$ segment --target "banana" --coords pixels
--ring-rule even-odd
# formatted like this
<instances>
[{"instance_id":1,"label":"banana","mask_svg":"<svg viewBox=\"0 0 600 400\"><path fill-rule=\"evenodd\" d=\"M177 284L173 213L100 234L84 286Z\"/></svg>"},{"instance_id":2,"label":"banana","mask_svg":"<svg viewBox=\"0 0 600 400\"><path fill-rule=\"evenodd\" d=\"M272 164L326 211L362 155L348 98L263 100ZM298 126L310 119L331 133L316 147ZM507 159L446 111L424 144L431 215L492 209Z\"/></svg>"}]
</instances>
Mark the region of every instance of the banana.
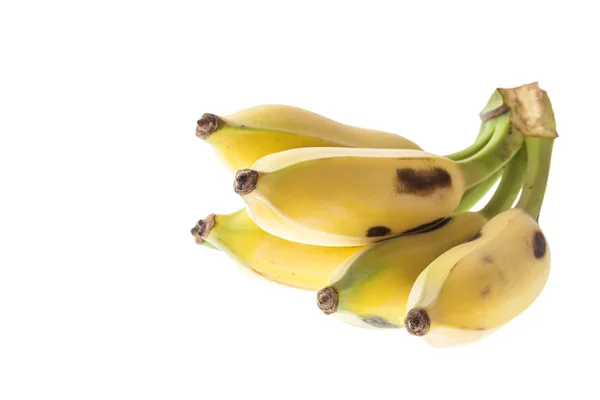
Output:
<instances>
[{"instance_id":1,"label":"banana","mask_svg":"<svg viewBox=\"0 0 600 400\"><path fill-rule=\"evenodd\" d=\"M198 244L209 245L223 251L233 259L244 269L269 280L292 287L311 290L315 291L326 285L332 272L336 268L345 260L364 247L326 247L305 245L288 241L269 234L258 227L248 215L244 208L231 214L223 215L211 215L197 223L192 232Z\"/></svg>"},{"instance_id":2,"label":"banana","mask_svg":"<svg viewBox=\"0 0 600 400\"><path fill-rule=\"evenodd\" d=\"M244 198L251 218L265 231L288 240L313 245L338 246L359 246L402 234L406 230L449 215L457 208L465 191L488 178L505 165L521 147L523 137L516 132L512 135L506 114L485 122L494 126L494 135L478 154L459 162L417 150L333 148L307 148L290 150L269 155L258 160L251 168L237 171L233 189Z\"/></svg>"},{"instance_id":3,"label":"banana","mask_svg":"<svg viewBox=\"0 0 600 400\"><path fill-rule=\"evenodd\" d=\"M196 135L210 144L223 163L232 171L250 167L259 159L269 154L291 149L309 147L348 147L369 148L420 149L418 145L403 137L395 134L345 125L309 111L294 107L282 105L264 105L245 109L225 117L220 117L214 114L203 114L197 123Z\"/></svg>"},{"instance_id":4,"label":"banana","mask_svg":"<svg viewBox=\"0 0 600 400\"><path fill-rule=\"evenodd\" d=\"M441 254L473 237L491 217L511 207L521 188L525 166L525 153L522 149L504 170L501 183L486 207L479 212L463 212L452 217L436 221L423 229L377 243L366 248L348 259L332 273L329 285L317 293L317 305L326 314L335 313L336 317L346 322L357 326L375 328L397 328L403 326L406 313L406 302L415 281L421 272Z\"/></svg>"},{"instance_id":5,"label":"banana","mask_svg":"<svg viewBox=\"0 0 600 400\"><path fill-rule=\"evenodd\" d=\"M538 297L548 278L550 266L550 251L545 237L536 221L524 210L515 208L492 218L470 242L459 245L443 254L428 266L418 277L410 293L407 304L408 312L405 319L406 329L413 335L421 336L430 344L437 347L451 347L474 342L487 336L521 313Z\"/></svg>"},{"instance_id":6,"label":"banana","mask_svg":"<svg viewBox=\"0 0 600 400\"><path fill-rule=\"evenodd\" d=\"M515 209L506 211L492 218L470 242L459 245L444 253L429 265L417 278L408 298L405 325L410 334L423 337L426 342L437 347L452 347L472 343L489 335L520 314L532 304L544 288L550 269L550 250L547 240L538 223L549 174L553 140L557 137L553 111L546 93L531 85L526 85L518 91L522 98L517 102L527 110L526 118L516 119L512 125L517 129L527 130L529 134L525 140L528 162L521 195Z\"/></svg>"}]
</instances>

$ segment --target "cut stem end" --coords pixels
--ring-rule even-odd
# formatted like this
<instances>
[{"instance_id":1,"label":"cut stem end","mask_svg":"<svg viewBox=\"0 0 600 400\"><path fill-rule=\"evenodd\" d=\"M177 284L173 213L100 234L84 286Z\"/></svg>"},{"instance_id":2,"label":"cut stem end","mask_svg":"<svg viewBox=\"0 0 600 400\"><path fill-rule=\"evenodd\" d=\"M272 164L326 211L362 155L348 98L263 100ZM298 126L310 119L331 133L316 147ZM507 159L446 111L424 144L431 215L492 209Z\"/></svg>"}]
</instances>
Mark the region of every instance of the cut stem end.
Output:
<instances>
[{"instance_id":1,"label":"cut stem end","mask_svg":"<svg viewBox=\"0 0 600 400\"><path fill-rule=\"evenodd\" d=\"M219 120L218 116L208 113L204 113L201 117L197 122L196 132L196 136L201 139L205 140L211 136L219 127Z\"/></svg>"},{"instance_id":2,"label":"cut stem end","mask_svg":"<svg viewBox=\"0 0 600 400\"><path fill-rule=\"evenodd\" d=\"M426 311L420 308L410 309L404 321L405 326L408 332L413 335L418 336L423 336L429 331L430 325L430 320L428 315Z\"/></svg>"},{"instance_id":3,"label":"cut stem end","mask_svg":"<svg viewBox=\"0 0 600 400\"><path fill-rule=\"evenodd\" d=\"M258 172L254 170L250 169L245 169L237 171L234 181L234 191L238 194L243 196L251 193L256 187L258 179Z\"/></svg>"},{"instance_id":4,"label":"cut stem end","mask_svg":"<svg viewBox=\"0 0 600 400\"><path fill-rule=\"evenodd\" d=\"M322 312L327 315L334 314L337 310L339 301L339 297L337 291L332 287L326 287L317 292L317 305Z\"/></svg>"},{"instance_id":5,"label":"cut stem end","mask_svg":"<svg viewBox=\"0 0 600 400\"><path fill-rule=\"evenodd\" d=\"M195 226L191 230L191 234L194 236L196 243L202 245L208 237L211 231L215 224L215 215L211 214L203 220L199 220Z\"/></svg>"}]
</instances>

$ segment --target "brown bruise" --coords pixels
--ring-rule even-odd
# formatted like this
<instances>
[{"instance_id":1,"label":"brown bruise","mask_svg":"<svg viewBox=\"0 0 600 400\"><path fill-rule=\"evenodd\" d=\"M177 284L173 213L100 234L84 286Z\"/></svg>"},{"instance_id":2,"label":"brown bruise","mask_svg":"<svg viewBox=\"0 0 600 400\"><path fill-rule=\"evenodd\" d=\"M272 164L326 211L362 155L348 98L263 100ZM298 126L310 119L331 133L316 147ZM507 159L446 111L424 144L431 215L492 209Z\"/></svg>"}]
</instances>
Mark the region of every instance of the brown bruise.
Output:
<instances>
[{"instance_id":1,"label":"brown bruise","mask_svg":"<svg viewBox=\"0 0 600 400\"><path fill-rule=\"evenodd\" d=\"M427 196L439 189L449 188L452 184L452 179L449 173L444 168L435 167L435 168L423 170L416 170L412 168L402 168L396 170L396 192L400 194L411 194L419 196Z\"/></svg>"},{"instance_id":2,"label":"brown bruise","mask_svg":"<svg viewBox=\"0 0 600 400\"><path fill-rule=\"evenodd\" d=\"M403 232L401 236L411 235L414 234L419 234L431 232L441 228L449 223L453 219L450 217L448 218L440 218L433 221L416 227Z\"/></svg>"},{"instance_id":3,"label":"brown bruise","mask_svg":"<svg viewBox=\"0 0 600 400\"><path fill-rule=\"evenodd\" d=\"M373 317L362 318L360 319L364 322L372 326L379 328L383 328L396 329L400 327L396 325L391 323L385 319L381 317L377 316L371 316Z\"/></svg>"},{"instance_id":4,"label":"brown bruise","mask_svg":"<svg viewBox=\"0 0 600 400\"><path fill-rule=\"evenodd\" d=\"M544 257L546 253L547 249L547 245L546 240L542 232L537 230L534 234L532 244L534 257L537 259L540 259Z\"/></svg>"},{"instance_id":5,"label":"brown bruise","mask_svg":"<svg viewBox=\"0 0 600 400\"><path fill-rule=\"evenodd\" d=\"M480 297L483 298L489 295L489 294L491 290L489 285L486 285L480 292Z\"/></svg>"},{"instance_id":6,"label":"brown bruise","mask_svg":"<svg viewBox=\"0 0 600 400\"><path fill-rule=\"evenodd\" d=\"M469 242L474 241L475 240L482 236L482 232L480 231L478 232L471 238L466 242Z\"/></svg>"},{"instance_id":7,"label":"brown bruise","mask_svg":"<svg viewBox=\"0 0 600 400\"><path fill-rule=\"evenodd\" d=\"M368 237L378 237L385 236L391 233L391 229L387 227L383 226L375 226L370 228L369 228L366 233L367 238Z\"/></svg>"}]
</instances>

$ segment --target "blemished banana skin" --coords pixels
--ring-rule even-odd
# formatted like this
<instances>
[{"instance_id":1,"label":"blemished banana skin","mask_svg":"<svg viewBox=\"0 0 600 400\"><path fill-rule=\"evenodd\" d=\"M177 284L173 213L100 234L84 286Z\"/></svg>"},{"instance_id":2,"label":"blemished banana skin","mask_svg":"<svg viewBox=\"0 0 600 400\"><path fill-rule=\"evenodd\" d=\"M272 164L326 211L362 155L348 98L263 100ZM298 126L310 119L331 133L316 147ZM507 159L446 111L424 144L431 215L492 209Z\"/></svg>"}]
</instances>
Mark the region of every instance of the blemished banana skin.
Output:
<instances>
[{"instance_id":1,"label":"blemished banana skin","mask_svg":"<svg viewBox=\"0 0 600 400\"><path fill-rule=\"evenodd\" d=\"M272 235L259 228L252 220L244 209L233 213L222 215L211 215L197 223L192 232L198 244L208 244L222 251L236 261L243 269L275 282L292 287L316 291L326 285L332 272L336 268L345 260L365 247L335 247L313 246L288 241Z\"/></svg>"},{"instance_id":2,"label":"blemished banana skin","mask_svg":"<svg viewBox=\"0 0 600 400\"><path fill-rule=\"evenodd\" d=\"M271 234L293 241L315 245L338 246L356 246L371 243L385 237L395 236L411 228L448 215L457 207L464 192L464 182L460 170L451 160L415 150L391 150L336 148L320 148L316 149L299 149L270 155L258 161L251 170L241 170L236 176L235 191L243 196L249 213L256 223Z\"/></svg>"},{"instance_id":3,"label":"blemished banana skin","mask_svg":"<svg viewBox=\"0 0 600 400\"><path fill-rule=\"evenodd\" d=\"M234 181L234 190L243 197L251 218L265 231L288 240L312 245L333 246L360 246L396 236L415 227L449 215L457 208L466 190L492 176L508 162L520 148L523 138L517 133L511 134L507 115L503 115L487 122L495 126L494 135L480 153L462 161L458 161L417 150L389 149L318 148L295 149L269 155L258 160L251 168L238 171Z\"/></svg>"},{"instance_id":4,"label":"blemished banana skin","mask_svg":"<svg viewBox=\"0 0 600 400\"><path fill-rule=\"evenodd\" d=\"M441 254L473 237L489 219L512 206L522 187L526 165L526 153L523 148L504 169L500 184L486 206L478 212L462 212L448 218L438 220L414 230L408 231L404 235L374 244L357 253L344 262L331 276L329 286L321 290L317 295L317 305L326 314L334 313L340 319L356 326L375 328L397 328L403 326L407 300L415 281L421 272Z\"/></svg>"},{"instance_id":5,"label":"blemished banana skin","mask_svg":"<svg viewBox=\"0 0 600 400\"><path fill-rule=\"evenodd\" d=\"M420 149L418 145L402 136L377 130L361 128L343 124L304 109L283 105L262 105L245 109L224 117L206 113L197 122L196 135L210 144L217 155L229 170L234 171L250 167L259 159L269 154L297 148L312 147L348 147L369 148Z\"/></svg>"},{"instance_id":6,"label":"blemished banana skin","mask_svg":"<svg viewBox=\"0 0 600 400\"><path fill-rule=\"evenodd\" d=\"M466 241L482 228L487 220L482 214L474 212L466 212L444 220L425 232L389 239L366 248L344 262L332 274L329 285L317 297L318 307L327 314L334 313L336 317L346 322L363 327L382 328L398 328L403 326L406 313L406 302L414 282L423 269L441 254L455 246ZM333 297L335 304L326 304Z\"/></svg>"},{"instance_id":7,"label":"blemished banana skin","mask_svg":"<svg viewBox=\"0 0 600 400\"><path fill-rule=\"evenodd\" d=\"M408 311L405 321L406 329L414 335L422 336L425 341L436 347L454 347L474 342L487 336L524 311L540 294L548 278L550 267L550 250L545 237L536 221L524 210L515 207L493 218L468 242L455 247L443 254L429 265L418 277L410 293L407 304Z\"/></svg>"}]
</instances>

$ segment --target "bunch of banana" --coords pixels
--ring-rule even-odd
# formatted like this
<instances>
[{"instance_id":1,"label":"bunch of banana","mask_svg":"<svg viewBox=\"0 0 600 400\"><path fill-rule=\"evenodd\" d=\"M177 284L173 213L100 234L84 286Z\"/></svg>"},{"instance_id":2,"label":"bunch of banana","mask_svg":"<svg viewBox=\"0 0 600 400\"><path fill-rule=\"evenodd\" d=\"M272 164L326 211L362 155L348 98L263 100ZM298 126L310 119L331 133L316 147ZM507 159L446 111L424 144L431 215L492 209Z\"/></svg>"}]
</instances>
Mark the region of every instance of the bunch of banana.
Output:
<instances>
[{"instance_id":1,"label":"bunch of banana","mask_svg":"<svg viewBox=\"0 0 600 400\"><path fill-rule=\"evenodd\" d=\"M379 328L397 328L403 326L406 313L406 304L414 282L422 271L441 254L469 240L493 217L512 206L521 188L526 164L525 151L521 150L505 168L500 185L487 205L478 212L462 212L441 220L421 232L407 234L377 243L367 247L342 263L331 275L329 285L317 293L317 305L326 314L334 313L338 318L355 325Z\"/></svg>"},{"instance_id":2,"label":"bunch of banana","mask_svg":"<svg viewBox=\"0 0 600 400\"><path fill-rule=\"evenodd\" d=\"M517 88L496 90L480 115L482 122L476 141L466 149L444 156L427 153L411 141L395 134L349 126L295 107L272 105L250 108L225 117L205 113L197 123L196 135L211 145L224 164L235 172L234 189L245 201L246 208L231 214L212 214L197 223L192 232L197 243L223 251L246 270L280 284L317 291L318 308L355 325L373 328L403 327L436 346L461 345L488 334L524 310L540 292L548 275L549 257L546 241L536 222L543 199L555 127L551 106L545 93L535 83ZM478 212L469 211L493 186L501 176L501 181L488 204ZM509 251L505 244L521 240ZM511 209L520 191L521 195L516 209ZM530 258L526 248L535 250Z\"/></svg>"}]
</instances>

